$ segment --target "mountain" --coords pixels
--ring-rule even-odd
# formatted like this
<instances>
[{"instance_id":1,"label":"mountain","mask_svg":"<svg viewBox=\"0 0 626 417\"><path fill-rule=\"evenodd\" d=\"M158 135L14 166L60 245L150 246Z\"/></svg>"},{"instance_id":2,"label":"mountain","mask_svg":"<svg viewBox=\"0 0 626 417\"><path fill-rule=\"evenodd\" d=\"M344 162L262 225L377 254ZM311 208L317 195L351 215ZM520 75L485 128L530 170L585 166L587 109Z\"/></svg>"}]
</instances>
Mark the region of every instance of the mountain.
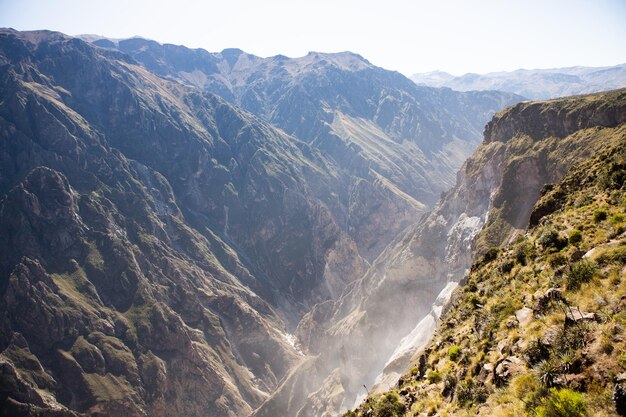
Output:
<instances>
[{"instance_id":1,"label":"mountain","mask_svg":"<svg viewBox=\"0 0 626 417\"><path fill-rule=\"evenodd\" d=\"M599 67L575 67L531 70L521 69L509 72L496 72L484 74L469 73L461 76L453 76L447 73L439 71L414 74L411 78L416 84L437 87L447 87L457 91L476 91L494 90L510 92L532 99L546 99L611 90L626 87L626 64L616 65L617 66Z\"/></svg>"},{"instance_id":2,"label":"mountain","mask_svg":"<svg viewBox=\"0 0 626 417\"><path fill-rule=\"evenodd\" d=\"M403 76L377 68L354 54L314 54L296 61L279 57L263 60L232 49L216 54L137 39L120 41L92 38L96 45L55 32L0 30L0 387L2 415L245 416L272 408L276 415L289 415L293 409L275 401L310 364L336 368L315 357L316 339L297 340L293 334L303 317L336 300L367 273L367 268L395 235L413 223L451 182L456 168L477 144L482 123L503 106L521 98L504 93L462 93L416 86ZM291 385L291 392L304 402L317 387L312 383ZM185 79L187 72L203 82L194 84Z\"/></svg>"},{"instance_id":3,"label":"mountain","mask_svg":"<svg viewBox=\"0 0 626 417\"><path fill-rule=\"evenodd\" d=\"M454 174L479 143L484 125L495 112L523 98L511 94L488 92L457 93L447 90L419 87L400 74L375 67L362 57L349 52L328 54L312 52L302 58L288 58L284 56L261 58L236 49L229 49L216 53L137 38L117 41L97 39L96 45L124 52L158 75L218 95L316 148L335 162L342 177L348 179L344 184L342 207L336 210L336 217L344 217L347 231L355 241L362 256L371 263L394 237L436 202L441 192L453 186Z\"/></svg>"},{"instance_id":4,"label":"mountain","mask_svg":"<svg viewBox=\"0 0 626 417\"><path fill-rule=\"evenodd\" d=\"M576 97L559 101L520 103L495 116L485 129L485 140L460 171L454 188L445 194L431 212L385 249L363 278L350 285L338 300L318 305L301 322L298 328L299 340L313 342L308 344L328 368L319 365L319 393L336 392L341 387L345 408L364 393L363 385L385 387L394 382L405 367L414 350L427 340L434 330L437 317L455 285L470 267L475 254L507 241L526 226L533 206L544 184L557 181L573 166L599 151L605 145L602 134L590 139L589 134L601 126L614 127L626 121L624 106L625 90L605 95ZM308 411L299 415L323 415L321 410L330 400L317 404L318 398L309 398ZM340 372L340 383L327 377L331 372ZM308 371L308 379L315 373ZM286 394L280 401L290 397Z\"/></svg>"},{"instance_id":5,"label":"mountain","mask_svg":"<svg viewBox=\"0 0 626 417\"><path fill-rule=\"evenodd\" d=\"M334 167L315 149L217 98L158 78L120 53L98 49L80 40L49 32L17 32L6 30L1 32L0 177L0 312L3 409L10 415L29 415L31 407L44 413L102 415L247 415L263 401L303 356L288 333L289 322L304 304L326 299L360 275L365 266L354 244L329 212L340 186Z\"/></svg>"},{"instance_id":6,"label":"mountain","mask_svg":"<svg viewBox=\"0 0 626 417\"><path fill-rule=\"evenodd\" d=\"M441 318L433 340L425 343L424 333L434 330L435 316L419 324L396 352L396 357L411 358L413 368L407 373L390 360L386 373L398 381L394 389L371 396L347 416L464 415L468 413L485 416L524 415L558 416L624 415L626 400L624 393L623 337L620 324L624 315L624 163L626 156L626 89L606 93L540 102L521 103L498 113L485 129L485 140L461 172L457 184L412 234L409 258L425 257L418 245L436 231L449 235L447 246L441 245L430 259L443 260L443 271L452 271L472 265L446 307L433 313ZM461 249L450 250L458 241L455 230L474 222ZM482 194L481 204L470 212L475 196Z\"/></svg>"}]
</instances>

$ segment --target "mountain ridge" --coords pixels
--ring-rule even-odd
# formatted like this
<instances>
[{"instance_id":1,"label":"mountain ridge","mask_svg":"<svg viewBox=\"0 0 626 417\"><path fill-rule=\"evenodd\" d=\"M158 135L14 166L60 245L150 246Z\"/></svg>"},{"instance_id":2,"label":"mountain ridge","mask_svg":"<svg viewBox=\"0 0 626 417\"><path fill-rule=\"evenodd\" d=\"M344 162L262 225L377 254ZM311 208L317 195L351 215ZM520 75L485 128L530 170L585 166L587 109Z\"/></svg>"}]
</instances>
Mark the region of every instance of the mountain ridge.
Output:
<instances>
[{"instance_id":1,"label":"mountain ridge","mask_svg":"<svg viewBox=\"0 0 626 417\"><path fill-rule=\"evenodd\" d=\"M314 193L318 191L332 199L333 174L319 154L301 142L216 98L159 79L115 53L101 54L85 42L53 35L35 44L7 35L0 40L2 68L0 119L2 133L0 223L2 289L1 326L3 405L16 413L30 405L73 416L73 411L95 415L241 415L250 413L303 356L288 338L285 316L298 307L297 297L320 290L324 299L333 285L341 286L348 273L318 285L306 278L281 284L276 273L270 281L259 256L252 262L244 257L245 237L260 232L259 245L281 232L278 216L297 216L309 235L299 236L295 228L280 241L314 257L301 259L312 264L333 250L349 253L351 273L359 274L359 257ZM282 192L289 181L290 204L265 205L271 192ZM256 231L234 215L242 204L254 215ZM276 297L277 289L293 293L292 307L277 308L277 299L290 303L287 296ZM177 161L155 169L162 157L179 154ZM341 260L325 263L328 277ZM218 200L229 202L230 222ZM296 270L302 266L282 263L282 268ZM244 196L249 188L258 199ZM308 186L301 174L307 170Z\"/></svg>"},{"instance_id":2,"label":"mountain ridge","mask_svg":"<svg viewBox=\"0 0 626 417\"><path fill-rule=\"evenodd\" d=\"M540 100L580 94L584 94L626 87L626 63L612 66L598 67L587 67L581 66L547 69L519 69L512 71L489 72L485 74L469 73L459 76L455 76L442 71L415 74L410 77L413 81L421 85L427 85L437 87L447 87L459 91L482 90L496 90L512 92L531 99Z\"/></svg>"},{"instance_id":3,"label":"mountain ridge","mask_svg":"<svg viewBox=\"0 0 626 417\"><path fill-rule=\"evenodd\" d=\"M360 56L352 53L326 54L314 52L299 58L262 58L238 52L226 59L218 53L210 53L200 49L191 50L181 46L170 46L140 39L121 40L118 48L161 76L216 94L318 149L341 166L345 176L356 179L345 185L344 194L362 199L363 195L374 194L388 207L399 214L395 221L388 219L368 201L369 213L360 214L371 217L367 224L379 224L378 230L388 231L378 243L355 232L365 223L357 221L350 211L352 197L344 197L350 234L356 241L362 256L370 262L388 242L426 208L435 202L440 192L452 185L452 175L478 142L484 124L495 111L522 98L494 93L471 93L463 94L418 87L400 74L373 66ZM333 58L338 56L358 64L356 71ZM381 147L381 141L390 144Z\"/></svg>"}]
</instances>

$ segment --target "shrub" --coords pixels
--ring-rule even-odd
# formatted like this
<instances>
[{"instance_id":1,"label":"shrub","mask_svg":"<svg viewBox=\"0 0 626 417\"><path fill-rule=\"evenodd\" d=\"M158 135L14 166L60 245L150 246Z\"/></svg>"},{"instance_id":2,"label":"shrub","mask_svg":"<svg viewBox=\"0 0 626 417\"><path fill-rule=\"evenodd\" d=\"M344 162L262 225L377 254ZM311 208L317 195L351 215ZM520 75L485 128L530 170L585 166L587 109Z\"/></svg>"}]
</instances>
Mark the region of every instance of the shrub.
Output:
<instances>
[{"instance_id":1,"label":"shrub","mask_svg":"<svg viewBox=\"0 0 626 417\"><path fill-rule=\"evenodd\" d=\"M448 353L449 358L451 361L455 361L459 358L461 347L459 346L453 346L449 348Z\"/></svg>"},{"instance_id":2,"label":"shrub","mask_svg":"<svg viewBox=\"0 0 626 417\"><path fill-rule=\"evenodd\" d=\"M535 257L535 249L531 243L526 240L524 240L517 245L514 250L513 254L517 262L524 266L526 265L528 259Z\"/></svg>"},{"instance_id":3,"label":"shrub","mask_svg":"<svg viewBox=\"0 0 626 417\"><path fill-rule=\"evenodd\" d=\"M551 389L549 396L545 398L542 405L537 408L537 417L585 417L589 415L587 405L583 397L580 393L567 389Z\"/></svg>"},{"instance_id":4,"label":"shrub","mask_svg":"<svg viewBox=\"0 0 626 417\"><path fill-rule=\"evenodd\" d=\"M603 334L600 340L600 349L603 353L607 354L611 354L613 352L614 348L613 342L609 336L605 334Z\"/></svg>"},{"instance_id":5,"label":"shrub","mask_svg":"<svg viewBox=\"0 0 626 417\"><path fill-rule=\"evenodd\" d=\"M527 360L530 365L534 365L545 359L549 357L550 353L549 348L542 342L540 338L537 338L530 341L524 354Z\"/></svg>"},{"instance_id":6,"label":"shrub","mask_svg":"<svg viewBox=\"0 0 626 417\"><path fill-rule=\"evenodd\" d=\"M540 234L537 239L537 241L544 249L552 247L555 245L559 237L558 233L555 229L551 228L544 228Z\"/></svg>"},{"instance_id":7,"label":"shrub","mask_svg":"<svg viewBox=\"0 0 626 417\"><path fill-rule=\"evenodd\" d=\"M574 203L575 207L579 208L590 204L593 202L593 198L591 196L587 195L583 195L579 197L578 197Z\"/></svg>"},{"instance_id":8,"label":"shrub","mask_svg":"<svg viewBox=\"0 0 626 417\"><path fill-rule=\"evenodd\" d=\"M568 326L564 328L557 337L555 346L557 350L563 352L568 351L574 351L585 346L587 341L587 336L590 331L590 323L579 323L574 326Z\"/></svg>"},{"instance_id":9,"label":"shrub","mask_svg":"<svg viewBox=\"0 0 626 417\"><path fill-rule=\"evenodd\" d=\"M514 266L514 262L510 261L506 261L500 266L500 270L503 274L507 274L510 273Z\"/></svg>"},{"instance_id":10,"label":"shrub","mask_svg":"<svg viewBox=\"0 0 626 417\"><path fill-rule=\"evenodd\" d=\"M430 384L434 384L440 382L442 379L441 371L440 373L438 370L430 370L427 375L427 379Z\"/></svg>"},{"instance_id":11,"label":"shrub","mask_svg":"<svg viewBox=\"0 0 626 417\"><path fill-rule=\"evenodd\" d=\"M577 367L577 359L572 350L566 350L561 353L558 356L559 368L562 373L569 373Z\"/></svg>"},{"instance_id":12,"label":"shrub","mask_svg":"<svg viewBox=\"0 0 626 417\"><path fill-rule=\"evenodd\" d=\"M500 251L500 249L496 247L491 247L483 256L483 262L486 263L490 262L496 259Z\"/></svg>"},{"instance_id":13,"label":"shrub","mask_svg":"<svg viewBox=\"0 0 626 417\"><path fill-rule=\"evenodd\" d=\"M459 383L456 390L457 400L461 406L468 406L473 404L477 404L484 403L487 399L489 395L487 387L483 384L476 384L472 378Z\"/></svg>"},{"instance_id":14,"label":"shrub","mask_svg":"<svg viewBox=\"0 0 626 417\"><path fill-rule=\"evenodd\" d=\"M625 164L618 162L612 162L610 166L599 175L598 182L601 188L608 189L620 189L623 187L626 180L626 173Z\"/></svg>"},{"instance_id":15,"label":"shrub","mask_svg":"<svg viewBox=\"0 0 626 417\"><path fill-rule=\"evenodd\" d=\"M536 374L537 378L542 385L547 388L555 387L557 377L559 376L560 372L559 366L552 360L548 359L549 360L544 360L539 363L536 368Z\"/></svg>"},{"instance_id":16,"label":"shrub","mask_svg":"<svg viewBox=\"0 0 626 417\"><path fill-rule=\"evenodd\" d=\"M570 272L567 278L567 289L572 290L580 288L581 284L585 283L590 281L597 269L596 264L584 259L574 263L570 267Z\"/></svg>"},{"instance_id":17,"label":"shrub","mask_svg":"<svg viewBox=\"0 0 626 417\"><path fill-rule=\"evenodd\" d=\"M624 220L624 215L620 213L615 213L617 214L612 215L610 219L610 222L613 224L618 224L623 222Z\"/></svg>"},{"instance_id":18,"label":"shrub","mask_svg":"<svg viewBox=\"0 0 626 417\"><path fill-rule=\"evenodd\" d=\"M481 300L479 296L478 295L474 293L470 293L466 298L466 302L474 308L480 304L481 304Z\"/></svg>"},{"instance_id":19,"label":"shrub","mask_svg":"<svg viewBox=\"0 0 626 417\"><path fill-rule=\"evenodd\" d=\"M516 310L522 307L521 303L517 300L507 295L501 299L501 302L492 305L489 310L490 314L490 318L494 320L495 324L499 323L508 317L514 314Z\"/></svg>"},{"instance_id":20,"label":"shrub","mask_svg":"<svg viewBox=\"0 0 626 417\"><path fill-rule=\"evenodd\" d=\"M568 263L568 258L563 255L558 253L551 255L551 256L548 261L550 266L550 267L555 268L565 265Z\"/></svg>"},{"instance_id":21,"label":"shrub","mask_svg":"<svg viewBox=\"0 0 626 417\"><path fill-rule=\"evenodd\" d=\"M544 394L544 390L532 373L527 373L514 378L510 384L513 394L525 404L527 408L533 408L538 405Z\"/></svg>"},{"instance_id":22,"label":"shrub","mask_svg":"<svg viewBox=\"0 0 626 417\"><path fill-rule=\"evenodd\" d=\"M594 212L593 217L594 222L598 223L599 222L606 220L608 215L605 209L599 209Z\"/></svg>"},{"instance_id":23,"label":"shrub","mask_svg":"<svg viewBox=\"0 0 626 417\"><path fill-rule=\"evenodd\" d=\"M380 399L376 403L373 408L373 416L378 417L396 417L403 416L406 408L404 404L400 401L398 396L391 392L385 395Z\"/></svg>"},{"instance_id":24,"label":"shrub","mask_svg":"<svg viewBox=\"0 0 626 417\"><path fill-rule=\"evenodd\" d=\"M581 242L582 240L582 234L580 230L576 229L571 231L568 235L568 239L570 243L575 245Z\"/></svg>"},{"instance_id":25,"label":"shrub","mask_svg":"<svg viewBox=\"0 0 626 417\"><path fill-rule=\"evenodd\" d=\"M454 391L457 385L457 380L455 376L451 373L445 375L444 382L444 389L442 393L443 397L449 397Z\"/></svg>"}]
</instances>

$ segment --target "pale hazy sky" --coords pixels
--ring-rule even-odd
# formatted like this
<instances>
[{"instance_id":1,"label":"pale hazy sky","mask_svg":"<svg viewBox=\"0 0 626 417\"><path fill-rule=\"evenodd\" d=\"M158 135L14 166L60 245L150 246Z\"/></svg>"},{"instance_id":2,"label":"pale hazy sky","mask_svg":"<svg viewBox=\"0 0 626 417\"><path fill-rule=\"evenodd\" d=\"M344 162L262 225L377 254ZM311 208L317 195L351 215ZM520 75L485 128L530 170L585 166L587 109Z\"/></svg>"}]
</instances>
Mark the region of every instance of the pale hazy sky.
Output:
<instances>
[{"instance_id":1,"label":"pale hazy sky","mask_svg":"<svg viewBox=\"0 0 626 417\"><path fill-rule=\"evenodd\" d=\"M74 35L88 33L120 38L138 35L165 43L172 43L218 51L228 47L236 47L260 56L285 55L293 57L305 55L309 51L335 52L349 50L360 54L376 65L408 74L439 69L456 74L530 68L546 68L578 65L595 66L612 65L626 62L626 0L387 0L383 1L357 0L239 0L205 1L181 0L174 1L88 0L0 0L0 26L22 30L51 29Z\"/></svg>"}]
</instances>

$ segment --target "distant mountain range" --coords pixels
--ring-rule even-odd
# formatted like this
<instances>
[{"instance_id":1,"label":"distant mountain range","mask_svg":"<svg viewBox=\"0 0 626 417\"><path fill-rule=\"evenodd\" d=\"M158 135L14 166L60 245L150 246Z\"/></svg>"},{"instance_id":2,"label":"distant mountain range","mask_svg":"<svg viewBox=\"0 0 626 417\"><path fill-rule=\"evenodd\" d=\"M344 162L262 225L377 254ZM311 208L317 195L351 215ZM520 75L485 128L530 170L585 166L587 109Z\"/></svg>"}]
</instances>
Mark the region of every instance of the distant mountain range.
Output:
<instances>
[{"instance_id":1,"label":"distant mountain range","mask_svg":"<svg viewBox=\"0 0 626 417\"><path fill-rule=\"evenodd\" d=\"M410 78L419 85L435 87L447 87L457 91L477 91L494 90L510 92L521 95L530 99L545 99L597 92L626 87L626 63L614 66L600 67L586 67L580 66L564 68L527 70L521 69L509 72L495 72L484 74L469 73L461 76L454 76L448 73L441 71L414 74Z\"/></svg>"}]
</instances>

